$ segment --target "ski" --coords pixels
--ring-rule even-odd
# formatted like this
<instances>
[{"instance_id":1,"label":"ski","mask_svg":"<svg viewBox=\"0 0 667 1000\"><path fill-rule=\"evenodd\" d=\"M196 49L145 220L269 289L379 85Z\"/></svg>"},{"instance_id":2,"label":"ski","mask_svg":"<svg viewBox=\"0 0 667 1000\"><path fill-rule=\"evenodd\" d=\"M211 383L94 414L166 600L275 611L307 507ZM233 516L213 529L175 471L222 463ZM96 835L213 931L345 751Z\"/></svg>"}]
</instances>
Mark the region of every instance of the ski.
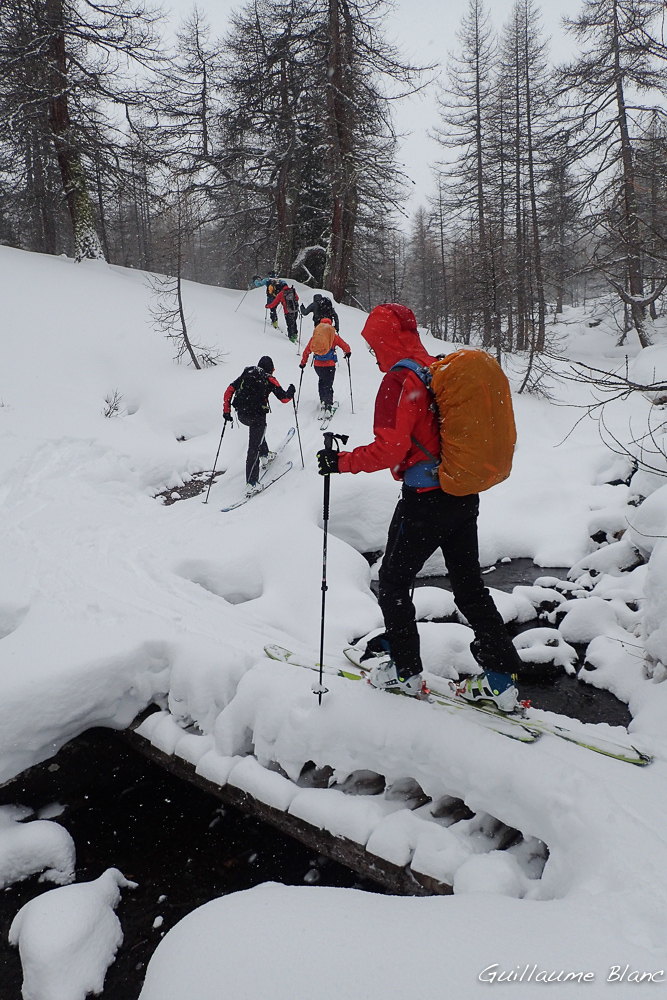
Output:
<instances>
[{"instance_id":1,"label":"ski","mask_svg":"<svg viewBox=\"0 0 667 1000\"><path fill-rule=\"evenodd\" d=\"M288 431L283 440L279 443L274 452L274 456L268 463L260 476L259 481L262 482L275 458L281 453L295 434L295 428L291 427Z\"/></svg>"},{"instance_id":2,"label":"ski","mask_svg":"<svg viewBox=\"0 0 667 1000\"><path fill-rule=\"evenodd\" d=\"M583 732L579 734L566 727L548 722L535 715L533 709L529 709L527 720L530 726L542 733L555 736L589 750L626 762L640 766L644 766L653 762L653 756L636 748L632 744L626 745L601 737Z\"/></svg>"},{"instance_id":3,"label":"ski","mask_svg":"<svg viewBox=\"0 0 667 1000\"><path fill-rule=\"evenodd\" d=\"M502 716L496 717L478 710L477 706L470 705L466 702L448 697L431 691L428 697L424 699L410 698L415 701L422 700L451 714L469 713L471 721L485 728L521 742L531 743L542 734L519 720ZM272 659L319 672L319 663L302 661L291 651L279 645L271 644L264 647L266 654ZM360 668L353 670L324 665L323 674L337 676L353 681L368 680L368 672ZM390 692L405 697L411 697L401 692Z\"/></svg>"},{"instance_id":4,"label":"ski","mask_svg":"<svg viewBox=\"0 0 667 1000\"><path fill-rule=\"evenodd\" d=\"M323 431L327 428L331 420L335 414L339 406L338 401L334 401L331 411L327 414L320 417L320 430Z\"/></svg>"},{"instance_id":5,"label":"ski","mask_svg":"<svg viewBox=\"0 0 667 1000\"><path fill-rule=\"evenodd\" d=\"M273 478L266 481L262 479L260 482L262 488L249 496L244 497L235 503L225 508L221 508L221 512L228 512L238 508L262 493L289 472L293 468L293 463L289 461L286 468Z\"/></svg>"},{"instance_id":6,"label":"ski","mask_svg":"<svg viewBox=\"0 0 667 1000\"><path fill-rule=\"evenodd\" d=\"M565 726L551 723L539 717L534 709L528 709L525 715L503 713L491 704L482 705L469 703L455 694L454 684L449 692L438 690L437 681L435 686L428 685L434 698L441 699L461 705L490 716L522 724L538 735L543 733L555 736L582 747L613 758L640 766L650 763L654 759L650 755L638 750L631 745L625 745L608 739L583 732L579 734ZM357 647L346 647L344 652L349 661L365 674L369 673L373 661L360 662L364 651Z\"/></svg>"}]
</instances>

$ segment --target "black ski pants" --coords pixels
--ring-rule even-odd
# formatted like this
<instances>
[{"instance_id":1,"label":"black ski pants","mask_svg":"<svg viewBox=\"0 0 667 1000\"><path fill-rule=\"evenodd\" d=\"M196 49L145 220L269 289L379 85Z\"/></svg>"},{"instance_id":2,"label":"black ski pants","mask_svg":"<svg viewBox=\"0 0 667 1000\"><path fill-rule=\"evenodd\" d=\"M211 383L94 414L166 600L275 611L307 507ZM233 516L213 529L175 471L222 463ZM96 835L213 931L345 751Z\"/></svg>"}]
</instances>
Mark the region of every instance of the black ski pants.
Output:
<instances>
[{"instance_id":1,"label":"black ski pants","mask_svg":"<svg viewBox=\"0 0 667 1000\"><path fill-rule=\"evenodd\" d=\"M253 485L258 482L260 458L268 455L268 447L265 440L266 424L266 413L252 416L242 415L238 413L238 420L249 428L249 438L246 462L246 482Z\"/></svg>"},{"instance_id":2,"label":"black ski pants","mask_svg":"<svg viewBox=\"0 0 667 1000\"><path fill-rule=\"evenodd\" d=\"M411 592L416 575L428 558L440 547L443 553L455 602L475 633L476 644L475 655L484 668L504 673L515 673L521 668L521 661L502 620L482 580L479 561L477 524L479 495L456 497L438 489L420 493L404 487L402 496L396 508L389 528L386 550L379 573L379 600L391 649L399 674L410 676L422 670L418 632Z\"/></svg>"},{"instance_id":3,"label":"black ski pants","mask_svg":"<svg viewBox=\"0 0 667 1000\"><path fill-rule=\"evenodd\" d=\"M326 366L315 366L318 377L318 387L320 402L324 405L330 407L333 405L334 396L333 391L333 387L336 371L335 365Z\"/></svg>"},{"instance_id":4,"label":"black ski pants","mask_svg":"<svg viewBox=\"0 0 667 1000\"><path fill-rule=\"evenodd\" d=\"M287 312L285 315L288 336L291 340L296 341L298 333L297 322L297 314L294 312Z\"/></svg>"}]
</instances>

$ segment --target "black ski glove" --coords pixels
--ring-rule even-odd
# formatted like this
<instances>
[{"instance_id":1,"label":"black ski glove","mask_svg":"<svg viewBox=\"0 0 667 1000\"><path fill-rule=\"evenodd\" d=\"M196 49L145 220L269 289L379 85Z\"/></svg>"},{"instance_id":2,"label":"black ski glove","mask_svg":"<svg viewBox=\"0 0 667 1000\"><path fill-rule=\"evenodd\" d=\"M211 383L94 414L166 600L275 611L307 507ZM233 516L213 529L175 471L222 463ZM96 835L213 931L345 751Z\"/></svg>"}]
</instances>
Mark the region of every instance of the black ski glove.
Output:
<instances>
[{"instance_id":1,"label":"black ski glove","mask_svg":"<svg viewBox=\"0 0 667 1000\"><path fill-rule=\"evenodd\" d=\"M344 355L345 359L349 359L351 356L351 352L346 352Z\"/></svg>"},{"instance_id":2,"label":"black ski glove","mask_svg":"<svg viewBox=\"0 0 667 1000\"><path fill-rule=\"evenodd\" d=\"M318 467L318 471L320 475L324 476L339 472L338 463L339 455L338 451L331 449L322 449L317 453Z\"/></svg>"},{"instance_id":3,"label":"black ski glove","mask_svg":"<svg viewBox=\"0 0 667 1000\"><path fill-rule=\"evenodd\" d=\"M294 384L290 384L287 389L286 392L287 395L290 400L294 398L296 390Z\"/></svg>"},{"instance_id":4,"label":"black ski glove","mask_svg":"<svg viewBox=\"0 0 667 1000\"><path fill-rule=\"evenodd\" d=\"M225 423L226 422L233 422L233 416L229 413L224 413L223 415Z\"/></svg>"},{"instance_id":5,"label":"black ski glove","mask_svg":"<svg viewBox=\"0 0 667 1000\"><path fill-rule=\"evenodd\" d=\"M301 304L300 307L300 312L302 316L306 315L305 310L305 308L303 304Z\"/></svg>"}]
</instances>

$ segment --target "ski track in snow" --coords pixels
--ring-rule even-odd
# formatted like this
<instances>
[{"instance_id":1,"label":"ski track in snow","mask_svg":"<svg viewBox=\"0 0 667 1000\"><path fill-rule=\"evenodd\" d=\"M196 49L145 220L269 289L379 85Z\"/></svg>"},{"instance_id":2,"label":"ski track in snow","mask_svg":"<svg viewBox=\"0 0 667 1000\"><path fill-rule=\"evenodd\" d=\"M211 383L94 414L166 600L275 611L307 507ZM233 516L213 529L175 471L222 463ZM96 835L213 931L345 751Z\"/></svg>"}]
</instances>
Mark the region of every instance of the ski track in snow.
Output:
<instances>
[{"instance_id":1,"label":"ski track in snow","mask_svg":"<svg viewBox=\"0 0 667 1000\"><path fill-rule=\"evenodd\" d=\"M441 712L335 678L326 679L330 691L319 708L309 672L265 660L263 644L277 642L312 658L319 639L322 491L314 456L323 439L317 425L316 375L306 368L298 418L307 469L302 470L296 439L284 452L295 468L267 494L226 515L219 511L243 493L247 431L237 427L225 434L218 466L228 471L214 483L207 506L200 496L166 507L151 497L210 467L219 441L223 390L242 368L269 353L282 386L298 379L298 357L282 333L262 328L264 290L251 291L235 314L241 293L184 282L184 295L200 339L227 352L224 364L199 372L173 364L170 344L151 329L145 275L93 261L80 264L0 247L6 290L7 328L21 332L2 347L0 494L2 518L0 605L0 781L53 754L65 741L95 724L124 727L154 699L184 726L193 721L204 734L211 771L229 772L251 745L261 765L276 761L295 780L306 760L333 766L341 777L357 769L375 770L389 781L411 776L432 796L457 795L471 807L548 844L550 855L542 877L527 887L525 900L469 894L436 900L336 902L332 915L379 910L390 927L401 923L403 914L423 913L426 938L439 918L458 922L451 941L478 941L488 907L506 955L527 939L535 945L534 962L557 961L551 935L561 933L560 968L585 957L567 923L590 936L590 965L632 961L650 970L665 964L667 796L666 685L652 684L624 663L599 672L606 686L618 686L636 714L633 735L657 760L644 770L608 759L547 736L527 748ZM588 421L559 447L580 412L522 396L516 400L519 439L513 475L481 499L480 536L483 565L505 556L530 556L543 565L571 565L589 553L591 511L623 508L629 490L596 482L613 461ZM382 548L399 489L388 473L332 478L327 605L326 659L342 664L342 646L382 623L370 586L371 570L360 552ZM355 415L349 413L346 366L336 375L340 407L329 429L350 434L349 448L369 441L378 372L359 335L365 315L342 305L341 326L352 347ZM589 329L568 327L574 350L598 361L613 342L603 328ZM349 806L364 835L378 837L391 812L360 796ZM268 420L268 442L277 443L294 421L293 407L275 402ZM328 795L299 794L303 815L335 824ZM473 996L472 970L496 959L467 952L458 988ZM369 968L349 996L394 995L367 991L378 966L364 956ZM123 397L119 416L103 418L104 397L116 389ZM561 387L573 404L584 400L583 387ZM288 907L312 906L272 890ZM393 950L392 935L383 935L380 957ZM230 899L219 901L221 913L235 912Z\"/></svg>"}]
</instances>

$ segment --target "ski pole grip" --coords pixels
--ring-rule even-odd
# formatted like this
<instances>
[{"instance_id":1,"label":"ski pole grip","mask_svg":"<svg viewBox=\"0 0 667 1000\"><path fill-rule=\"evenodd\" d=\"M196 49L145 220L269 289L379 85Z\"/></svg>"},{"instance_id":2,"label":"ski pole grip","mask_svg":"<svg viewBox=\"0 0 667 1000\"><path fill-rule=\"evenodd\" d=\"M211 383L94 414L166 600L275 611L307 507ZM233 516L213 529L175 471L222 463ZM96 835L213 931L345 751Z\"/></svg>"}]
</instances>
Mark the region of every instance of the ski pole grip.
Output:
<instances>
[{"instance_id":1,"label":"ski pole grip","mask_svg":"<svg viewBox=\"0 0 667 1000\"><path fill-rule=\"evenodd\" d=\"M333 448L334 436L333 432L327 432L323 434L324 438L324 443L325 449L330 450Z\"/></svg>"}]
</instances>

